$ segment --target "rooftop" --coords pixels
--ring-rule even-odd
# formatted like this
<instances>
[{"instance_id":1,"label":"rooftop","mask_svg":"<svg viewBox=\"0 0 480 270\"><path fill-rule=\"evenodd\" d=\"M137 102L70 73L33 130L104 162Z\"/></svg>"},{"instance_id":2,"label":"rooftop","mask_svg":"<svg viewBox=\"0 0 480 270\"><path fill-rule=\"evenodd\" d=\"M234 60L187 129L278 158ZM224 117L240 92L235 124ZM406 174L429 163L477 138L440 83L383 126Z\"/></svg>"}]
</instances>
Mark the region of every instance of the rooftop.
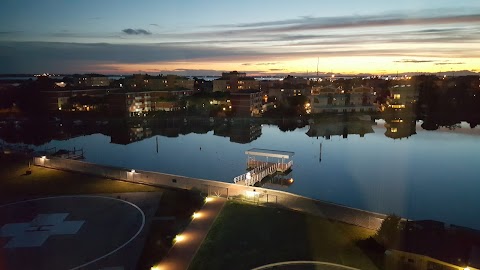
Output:
<instances>
[{"instance_id":1,"label":"rooftop","mask_svg":"<svg viewBox=\"0 0 480 270\"><path fill-rule=\"evenodd\" d=\"M246 151L245 150L245 154L255 156L262 156L267 157L280 158L289 159L294 156L294 152L284 151L275 150L265 149L254 148Z\"/></svg>"}]
</instances>

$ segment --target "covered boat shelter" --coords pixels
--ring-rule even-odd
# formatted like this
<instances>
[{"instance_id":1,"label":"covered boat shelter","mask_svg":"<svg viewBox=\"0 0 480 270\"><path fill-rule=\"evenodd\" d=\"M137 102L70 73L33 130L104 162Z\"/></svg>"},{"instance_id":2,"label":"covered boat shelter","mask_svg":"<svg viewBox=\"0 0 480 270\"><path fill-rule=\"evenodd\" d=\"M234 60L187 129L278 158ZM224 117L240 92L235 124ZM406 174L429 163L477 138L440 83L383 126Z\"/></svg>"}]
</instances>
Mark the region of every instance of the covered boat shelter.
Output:
<instances>
[{"instance_id":1,"label":"covered boat shelter","mask_svg":"<svg viewBox=\"0 0 480 270\"><path fill-rule=\"evenodd\" d=\"M247 156L247 168L255 168L263 164L268 163L276 163L281 171L285 171L293 165L293 160L290 159L294 156L294 152L273 150L267 149L253 148L244 152Z\"/></svg>"}]
</instances>

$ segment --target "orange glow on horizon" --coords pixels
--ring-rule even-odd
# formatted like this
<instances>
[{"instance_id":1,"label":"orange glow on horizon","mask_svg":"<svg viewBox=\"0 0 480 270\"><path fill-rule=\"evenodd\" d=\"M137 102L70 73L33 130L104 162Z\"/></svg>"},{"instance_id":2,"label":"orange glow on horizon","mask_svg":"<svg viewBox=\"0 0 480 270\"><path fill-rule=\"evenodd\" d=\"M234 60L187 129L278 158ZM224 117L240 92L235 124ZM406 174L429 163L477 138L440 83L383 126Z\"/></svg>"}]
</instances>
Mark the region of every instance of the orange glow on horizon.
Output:
<instances>
[{"instance_id":1,"label":"orange glow on horizon","mask_svg":"<svg viewBox=\"0 0 480 270\"><path fill-rule=\"evenodd\" d=\"M278 61L273 64L263 65L263 62L272 62L271 58L263 61L247 61L229 62L225 61L165 62L138 64L108 64L102 65L97 69L119 73L129 74L138 73L161 73L166 74L178 72L190 73L194 76L196 72L208 72L212 75L219 75L223 71L230 71L235 70L247 72L251 76L266 74L308 73L313 76L316 72L317 59L309 58L302 58L302 59ZM329 73L356 74L363 73L380 74L390 74L412 72L449 72L457 70L468 70L475 71L480 65L480 59L476 58L455 58L451 59L439 58L425 58L425 62L408 62L409 57L380 57L340 57L320 58L319 63L319 69L320 74ZM414 59L424 59L418 57Z\"/></svg>"}]
</instances>

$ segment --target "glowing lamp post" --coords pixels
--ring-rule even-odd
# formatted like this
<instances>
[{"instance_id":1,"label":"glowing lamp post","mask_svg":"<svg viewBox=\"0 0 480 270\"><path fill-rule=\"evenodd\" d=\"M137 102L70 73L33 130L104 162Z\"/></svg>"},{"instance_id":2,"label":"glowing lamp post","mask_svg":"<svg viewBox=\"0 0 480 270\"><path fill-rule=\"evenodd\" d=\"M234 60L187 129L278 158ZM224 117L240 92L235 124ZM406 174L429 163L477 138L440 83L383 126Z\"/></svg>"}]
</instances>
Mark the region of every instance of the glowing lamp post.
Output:
<instances>
[{"instance_id":1,"label":"glowing lamp post","mask_svg":"<svg viewBox=\"0 0 480 270\"><path fill-rule=\"evenodd\" d=\"M247 172L246 177L246 182L248 185L251 179L251 173L249 172Z\"/></svg>"},{"instance_id":2,"label":"glowing lamp post","mask_svg":"<svg viewBox=\"0 0 480 270\"><path fill-rule=\"evenodd\" d=\"M180 234L178 235L176 235L174 239L174 243L178 243L183 241L185 240L185 236L184 236Z\"/></svg>"},{"instance_id":3,"label":"glowing lamp post","mask_svg":"<svg viewBox=\"0 0 480 270\"><path fill-rule=\"evenodd\" d=\"M129 177L130 178L131 178L132 181L134 181L134 176L136 172L134 169L131 169L131 171L128 171L127 174L127 181Z\"/></svg>"}]
</instances>

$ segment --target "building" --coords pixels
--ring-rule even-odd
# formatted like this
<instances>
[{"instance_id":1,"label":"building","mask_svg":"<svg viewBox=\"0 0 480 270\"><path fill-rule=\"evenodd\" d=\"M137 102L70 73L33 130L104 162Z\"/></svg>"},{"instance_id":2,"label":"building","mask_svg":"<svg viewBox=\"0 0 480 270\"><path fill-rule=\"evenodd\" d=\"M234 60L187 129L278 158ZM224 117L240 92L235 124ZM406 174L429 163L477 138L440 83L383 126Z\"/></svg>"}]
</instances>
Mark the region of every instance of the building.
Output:
<instances>
[{"instance_id":1,"label":"building","mask_svg":"<svg viewBox=\"0 0 480 270\"><path fill-rule=\"evenodd\" d=\"M231 93L230 102L231 100L232 110L236 116L245 116L243 117L252 116L260 116L262 112L262 98L263 96L261 91L250 90L250 91L235 92Z\"/></svg>"},{"instance_id":2,"label":"building","mask_svg":"<svg viewBox=\"0 0 480 270\"><path fill-rule=\"evenodd\" d=\"M116 88L103 88L101 89L74 89L66 90L68 89L45 91L40 92L44 99L46 106L47 110L54 111L62 110L69 111L71 110L76 111L85 111L96 110L95 105L99 105L106 96L110 94L115 93L122 89ZM84 100L86 101L88 100L92 102L74 102L70 99Z\"/></svg>"},{"instance_id":3,"label":"building","mask_svg":"<svg viewBox=\"0 0 480 270\"><path fill-rule=\"evenodd\" d=\"M286 77L282 80L283 88L288 88L286 89L295 88L307 88L307 87L310 83L310 81L309 80L305 78L288 75L287 77Z\"/></svg>"},{"instance_id":4,"label":"building","mask_svg":"<svg viewBox=\"0 0 480 270\"><path fill-rule=\"evenodd\" d=\"M195 81L191 79L185 77L174 75L170 75L162 76L164 75L153 76L145 74L135 74L125 79L125 88L132 90L142 91L151 90L155 91L168 90L195 90Z\"/></svg>"},{"instance_id":5,"label":"building","mask_svg":"<svg viewBox=\"0 0 480 270\"><path fill-rule=\"evenodd\" d=\"M419 96L419 92L417 88L410 85L397 85L390 88L390 94L387 99L386 106L384 109L388 109L398 111L405 110L403 109L411 110L415 108Z\"/></svg>"},{"instance_id":6,"label":"building","mask_svg":"<svg viewBox=\"0 0 480 270\"><path fill-rule=\"evenodd\" d=\"M109 86L111 81L108 77L101 75L86 75L82 76L75 76L73 79L73 85L77 87L107 87Z\"/></svg>"},{"instance_id":7,"label":"building","mask_svg":"<svg viewBox=\"0 0 480 270\"><path fill-rule=\"evenodd\" d=\"M253 90L260 90L260 82L255 80L255 78L246 76L246 73L236 72L238 71L233 71L228 73L222 73L222 77L219 78L213 81L213 90L214 92L218 91L223 92L235 92Z\"/></svg>"},{"instance_id":8,"label":"building","mask_svg":"<svg viewBox=\"0 0 480 270\"><path fill-rule=\"evenodd\" d=\"M194 81L194 89L199 92L212 92L213 90L213 83L214 82L203 79L199 79L197 77Z\"/></svg>"},{"instance_id":9,"label":"building","mask_svg":"<svg viewBox=\"0 0 480 270\"><path fill-rule=\"evenodd\" d=\"M400 239L394 248L389 249L385 252L386 256L386 269L397 270L465 270L476 270L480 269L480 232L475 230L458 227L453 225L447 226L441 222L426 220L424 221L407 221L402 230Z\"/></svg>"},{"instance_id":10,"label":"building","mask_svg":"<svg viewBox=\"0 0 480 270\"><path fill-rule=\"evenodd\" d=\"M108 96L107 101L109 105L109 112L113 115L118 115L139 116L154 111L177 111L183 109L184 105L180 102L182 97L193 95L194 90L171 90L169 91L125 91L114 93Z\"/></svg>"},{"instance_id":11,"label":"building","mask_svg":"<svg viewBox=\"0 0 480 270\"><path fill-rule=\"evenodd\" d=\"M311 94L309 97L312 113L319 113L330 112L334 113L345 112L370 112L377 111L378 107L375 103L375 93L372 88L366 87L358 87L348 91L330 86L323 87L319 86L315 86L311 88Z\"/></svg>"}]
</instances>

